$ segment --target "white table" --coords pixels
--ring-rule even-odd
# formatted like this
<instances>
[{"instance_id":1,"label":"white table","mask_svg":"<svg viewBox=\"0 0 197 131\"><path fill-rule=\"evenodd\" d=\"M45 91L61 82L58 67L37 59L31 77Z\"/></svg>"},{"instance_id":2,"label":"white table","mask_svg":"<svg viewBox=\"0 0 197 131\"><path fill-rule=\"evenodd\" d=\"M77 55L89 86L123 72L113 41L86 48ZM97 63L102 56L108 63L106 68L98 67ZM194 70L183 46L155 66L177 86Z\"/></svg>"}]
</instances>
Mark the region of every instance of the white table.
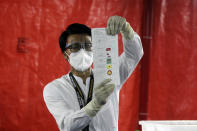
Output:
<instances>
[{"instance_id":1,"label":"white table","mask_svg":"<svg viewBox=\"0 0 197 131\"><path fill-rule=\"evenodd\" d=\"M177 120L175 121L140 121L139 123L142 127L142 131L197 131L197 120Z\"/></svg>"}]
</instances>

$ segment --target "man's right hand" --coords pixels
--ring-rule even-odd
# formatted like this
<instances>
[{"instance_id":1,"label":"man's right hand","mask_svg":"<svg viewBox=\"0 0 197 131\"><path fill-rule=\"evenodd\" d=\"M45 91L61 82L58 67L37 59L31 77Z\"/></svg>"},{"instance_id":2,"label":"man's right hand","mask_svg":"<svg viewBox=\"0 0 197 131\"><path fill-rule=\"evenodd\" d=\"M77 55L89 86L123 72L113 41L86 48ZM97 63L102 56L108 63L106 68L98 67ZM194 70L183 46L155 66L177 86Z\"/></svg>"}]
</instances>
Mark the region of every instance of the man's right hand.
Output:
<instances>
[{"instance_id":1,"label":"man's right hand","mask_svg":"<svg viewBox=\"0 0 197 131\"><path fill-rule=\"evenodd\" d=\"M91 117L94 117L101 108L106 102L108 97L113 91L115 87L115 85L110 83L111 81L111 79L106 79L97 86L96 87L94 93L95 91L95 98L93 99L83 108L87 114Z\"/></svg>"},{"instance_id":2,"label":"man's right hand","mask_svg":"<svg viewBox=\"0 0 197 131\"><path fill-rule=\"evenodd\" d=\"M106 100L111 93L113 92L115 85L109 82L111 82L111 79L106 79L102 82L96 87L94 93L95 91L95 97L97 101L100 105L104 105L106 102Z\"/></svg>"}]
</instances>

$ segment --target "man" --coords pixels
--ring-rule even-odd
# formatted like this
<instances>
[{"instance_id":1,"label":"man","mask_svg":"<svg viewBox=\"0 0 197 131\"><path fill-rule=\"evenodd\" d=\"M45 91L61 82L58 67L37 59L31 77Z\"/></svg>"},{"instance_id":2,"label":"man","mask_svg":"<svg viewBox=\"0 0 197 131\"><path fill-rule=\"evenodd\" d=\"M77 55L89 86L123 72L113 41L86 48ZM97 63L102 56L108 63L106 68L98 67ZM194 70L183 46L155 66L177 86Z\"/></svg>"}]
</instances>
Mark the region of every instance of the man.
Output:
<instances>
[{"instance_id":1,"label":"man","mask_svg":"<svg viewBox=\"0 0 197 131\"><path fill-rule=\"evenodd\" d=\"M58 126L61 131L118 131L118 115L119 93L121 88L123 84L133 71L143 55L143 49L141 44L140 37L135 33L126 19L119 16L111 16L108 20L106 31L108 35L115 35L121 32L123 39L124 51L119 58L120 81L120 85L115 86L110 79L106 79L101 83L94 86L94 82L93 71L91 67L93 60L92 46L91 39L91 29L84 25L75 23L67 27L66 31L63 32L60 37L59 44L65 59L70 63L71 72L65 75L60 78L53 81L46 85L43 92L44 99L47 106L49 110L56 120Z\"/></svg>"}]
</instances>

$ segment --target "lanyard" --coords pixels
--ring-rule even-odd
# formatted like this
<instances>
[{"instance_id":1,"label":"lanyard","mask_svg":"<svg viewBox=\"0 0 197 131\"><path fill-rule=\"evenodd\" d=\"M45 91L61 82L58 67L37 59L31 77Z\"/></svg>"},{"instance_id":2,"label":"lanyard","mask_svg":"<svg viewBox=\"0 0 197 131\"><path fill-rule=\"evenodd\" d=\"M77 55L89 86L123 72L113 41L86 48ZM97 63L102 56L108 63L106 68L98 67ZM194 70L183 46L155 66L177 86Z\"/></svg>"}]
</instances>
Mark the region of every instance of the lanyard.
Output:
<instances>
[{"instance_id":1,"label":"lanyard","mask_svg":"<svg viewBox=\"0 0 197 131\"><path fill-rule=\"evenodd\" d=\"M76 92L78 100L80 106L80 110L82 108L92 100L93 88L94 84L94 80L93 73L91 73L90 78L89 90L88 93L87 101L86 103L85 97L82 90L81 89L79 85L73 75L71 71L69 74L69 76Z\"/></svg>"},{"instance_id":2,"label":"lanyard","mask_svg":"<svg viewBox=\"0 0 197 131\"><path fill-rule=\"evenodd\" d=\"M86 105L92 100L93 88L94 84L94 80L93 73L91 73L90 78L89 89L88 94L87 101L86 103L84 95L79 85L73 75L71 71L69 74L69 76L76 92L80 108L81 109ZM82 131L89 131L89 125L85 127Z\"/></svg>"}]
</instances>

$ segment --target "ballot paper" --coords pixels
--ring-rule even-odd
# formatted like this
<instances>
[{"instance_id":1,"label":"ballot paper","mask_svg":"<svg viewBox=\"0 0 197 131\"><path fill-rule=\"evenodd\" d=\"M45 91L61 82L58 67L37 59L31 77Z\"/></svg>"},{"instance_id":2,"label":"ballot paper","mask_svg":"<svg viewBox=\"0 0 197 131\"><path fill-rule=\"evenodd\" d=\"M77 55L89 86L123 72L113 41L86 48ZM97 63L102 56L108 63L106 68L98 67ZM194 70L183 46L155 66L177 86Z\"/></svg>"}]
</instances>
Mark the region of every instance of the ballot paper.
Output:
<instances>
[{"instance_id":1,"label":"ballot paper","mask_svg":"<svg viewBox=\"0 0 197 131\"><path fill-rule=\"evenodd\" d=\"M116 85L118 85L120 84L119 71L118 50L118 35L113 36L109 35L106 34L106 32L105 28L92 28L92 34L93 52L93 62L94 78L95 84L97 84L108 78L111 78L113 83Z\"/></svg>"}]
</instances>

